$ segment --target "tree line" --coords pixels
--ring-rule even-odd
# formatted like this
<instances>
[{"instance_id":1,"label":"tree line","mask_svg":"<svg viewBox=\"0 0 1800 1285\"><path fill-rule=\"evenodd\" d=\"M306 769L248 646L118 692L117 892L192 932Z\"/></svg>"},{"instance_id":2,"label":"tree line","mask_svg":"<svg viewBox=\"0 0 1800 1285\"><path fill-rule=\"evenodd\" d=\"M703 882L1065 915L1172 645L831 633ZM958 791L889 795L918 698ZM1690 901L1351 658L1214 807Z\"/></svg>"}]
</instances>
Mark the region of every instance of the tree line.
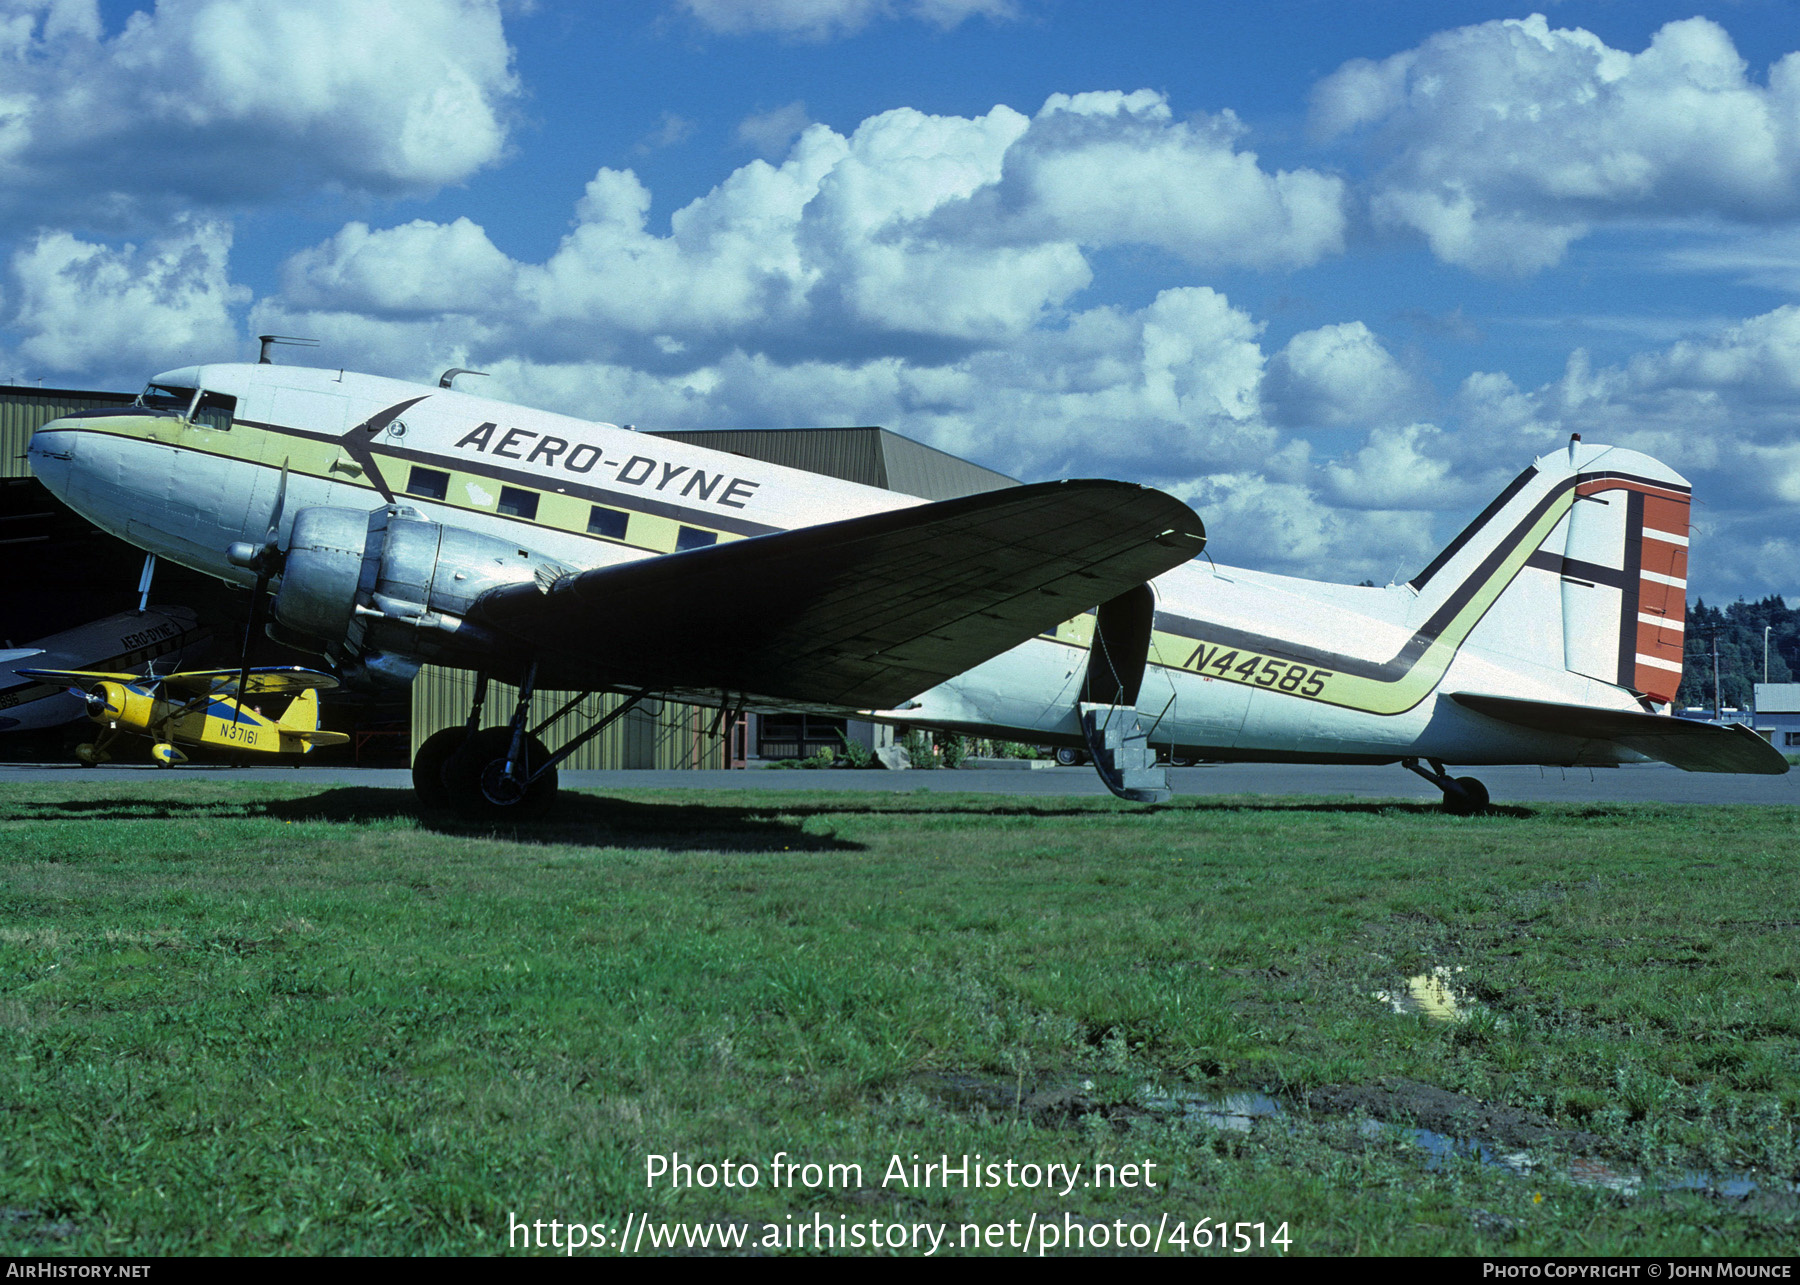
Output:
<instances>
[{"instance_id":1,"label":"tree line","mask_svg":"<svg viewBox=\"0 0 1800 1285\"><path fill-rule=\"evenodd\" d=\"M1768 631L1767 672L1769 682L1792 682L1800 671L1800 610L1789 608L1778 594L1752 602L1741 599L1722 608L1709 607L1700 599L1689 605L1686 626L1683 674L1677 697L1677 705L1714 707L1714 639L1717 643L1719 695L1724 707L1748 708L1752 697L1752 684L1763 681L1765 627Z\"/></svg>"}]
</instances>

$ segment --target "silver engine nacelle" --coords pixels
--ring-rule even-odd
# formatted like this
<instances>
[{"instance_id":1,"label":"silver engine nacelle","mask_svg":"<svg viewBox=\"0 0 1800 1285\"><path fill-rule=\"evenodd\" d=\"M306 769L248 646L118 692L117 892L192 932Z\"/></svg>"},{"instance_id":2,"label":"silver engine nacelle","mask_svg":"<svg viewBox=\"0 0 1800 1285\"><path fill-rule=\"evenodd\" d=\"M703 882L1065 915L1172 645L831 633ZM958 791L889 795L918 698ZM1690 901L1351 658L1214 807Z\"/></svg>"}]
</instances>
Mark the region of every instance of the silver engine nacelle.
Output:
<instances>
[{"instance_id":1,"label":"silver engine nacelle","mask_svg":"<svg viewBox=\"0 0 1800 1285\"><path fill-rule=\"evenodd\" d=\"M360 663L376 675L397 682L408 681L421 662L456 662L493 645L493 637L464 620L475 599L492 588L534 582L544 590L574 568L498 538L426 520L416 509L395 504L371 512L314 505L296 513L272 613L282 630L320 639L333 656Z\"/></svg>"}]
</instances>

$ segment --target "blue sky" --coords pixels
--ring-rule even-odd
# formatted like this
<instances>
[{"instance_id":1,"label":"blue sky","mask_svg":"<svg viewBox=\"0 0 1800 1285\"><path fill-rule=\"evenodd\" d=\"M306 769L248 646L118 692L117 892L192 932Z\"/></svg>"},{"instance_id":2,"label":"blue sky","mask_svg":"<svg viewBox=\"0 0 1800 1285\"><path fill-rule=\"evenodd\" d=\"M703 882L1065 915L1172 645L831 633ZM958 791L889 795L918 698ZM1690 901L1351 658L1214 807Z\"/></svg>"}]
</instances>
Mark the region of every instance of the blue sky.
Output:
<instances>
[{"instance_id":1,"label":"blue sky","mask_svg":"<svg viewBox=\"0 0 1800 1285\"><path fill-rule=\"evenodd\" d=\"M0 251L0 374L57 385L133 387L159 368L250 356L264 330L321 339L307 360L423 380L454 364L486 370L491 395L645 429L875 422L1021 477L1116 475L1167 487L1202 512L1219 560L1332 579L1409 575L1515 471L1574 432L1654 453L1696 483L1693 588L1710 599L1800 592L1800 8L1790 0L1678 5L1591 0L1517 9L1479 3L1086 4L1070 0L646 0L642 3L180 0L149 7L89 0L0 0Z\"/></svg>"}]
</instances>

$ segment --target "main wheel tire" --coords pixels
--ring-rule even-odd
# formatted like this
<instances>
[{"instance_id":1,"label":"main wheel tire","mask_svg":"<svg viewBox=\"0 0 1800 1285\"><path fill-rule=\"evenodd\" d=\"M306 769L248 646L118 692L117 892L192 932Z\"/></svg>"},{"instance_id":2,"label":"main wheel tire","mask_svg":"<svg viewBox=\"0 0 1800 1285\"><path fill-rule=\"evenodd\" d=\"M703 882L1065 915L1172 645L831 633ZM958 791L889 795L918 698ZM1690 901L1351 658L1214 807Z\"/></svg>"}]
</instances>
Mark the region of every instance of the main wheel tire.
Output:
<instances>
[{"instance_id":1,"label":"main wheel tire","mask_svg":"<svg viewBox=\"0 0 1800 1285\"><path fill-rule=\"evenodd\" d=\"M1080 766L1087 757L1078 749L1064 746L1055 748L1054 759L1059 766L1070 767Z\"/></svg>"},{"instance_id":2,"label":"main wheel tire","mask_svg":"<svg viewBox=\"0 0 1800 1285\"><path fill-rule=\"evenodd\" d=\"M1471 777L1455 778L1454 784L1461 788L1461 794L1448 790L1444 792L1443 807L1448 814L1461 816L1476 815L1487 812L1490 800L1488 790L1478 779Z\"/></svg>"},{"instance_id":3,"label":"main wheel tire","mask_svg":"<svg viewBox=\"0 0 1800 1285\"><path fill-rule=\"evenodd\" d=\"M512 742L509 728L489 728L476 732L445 764L443 778L451 807L467 818L483 820L517 819L538 816L550 806L558 790L558 771L553 767L522 789L505 772L505 761ZM524 772L528 773L551 756L546 746L536 736L526 735Z\"/></svg>"},{"instance_id":4,"label":"main wheel tire","mask_svg":"<svg viewBox=\"0 0 1800 1285\"><path fill-rule=\"evenodd\" d=\"M448 810L451 806L451 794L445 780L445 766L469 736L465 726L456 726L439 730L421 744L412 762L412 777L416 796L423 807L433 810Z\"/></svg>"}]
</instances>

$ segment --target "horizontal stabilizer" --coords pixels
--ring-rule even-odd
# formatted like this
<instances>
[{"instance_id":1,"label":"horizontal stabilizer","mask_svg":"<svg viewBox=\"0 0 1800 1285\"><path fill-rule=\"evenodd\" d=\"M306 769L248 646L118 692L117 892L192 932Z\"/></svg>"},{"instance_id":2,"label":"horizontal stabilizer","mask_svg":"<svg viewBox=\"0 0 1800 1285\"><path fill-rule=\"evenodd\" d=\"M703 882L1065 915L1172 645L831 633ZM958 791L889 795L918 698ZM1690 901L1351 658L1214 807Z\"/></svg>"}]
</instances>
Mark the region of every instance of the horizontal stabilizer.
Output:
<instances>
[{"instance_id":1,"label":"horizontal stabilizer","mask_svg":"<svg viewBox=\"0 0 1800 1285\"><path fill-rule=\"evenodd\" d=\"M1452 693L1450 699L1474 711L1508 723L1538 731L1617 743L1628 749L1690 771L1779 775L1790 770L1784 755L1743 724L1721 726L1668 716L1472 693Z\"/></svg>"},{"instance_id":2,"label":"horizontal stabilizer","mask_svg":"<svg viewBox=\"0 0 1800 1285\"><path fill-rule=\"evenodd\" d=\"M494 590L480 598L471 617L549 662L553 672L559 651L584 672L611 672L619 683L658 688L708 689L854 708L889 708L1198 555L1204 544L1203 525L1185 503L1155 490L1118 482L1080 480L1030 485L904 508L589 571L559 580L547 594L530 584Z\"/></svg>"}]
</instances>

